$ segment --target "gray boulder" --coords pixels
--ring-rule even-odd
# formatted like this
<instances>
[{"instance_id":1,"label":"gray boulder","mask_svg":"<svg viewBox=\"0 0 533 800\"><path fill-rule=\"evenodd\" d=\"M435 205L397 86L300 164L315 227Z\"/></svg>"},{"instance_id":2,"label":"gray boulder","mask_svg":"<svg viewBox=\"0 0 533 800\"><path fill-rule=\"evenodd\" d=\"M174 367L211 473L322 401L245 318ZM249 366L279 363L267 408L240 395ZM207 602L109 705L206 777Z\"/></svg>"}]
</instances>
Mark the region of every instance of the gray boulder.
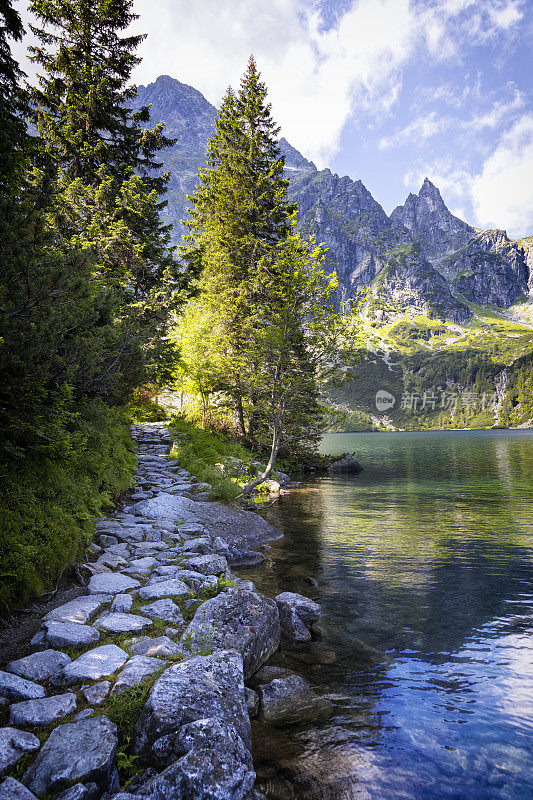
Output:
<instances>
[{"instance_id":1,"label":"gray boulder","mask_svg":"<svg viewBox=\"0 0 533 800\"><path fill-rule=\"evenodd\" d=\"M128 662L119 675L116 681L111 694L114 695L120 694L130 688L140 683L145 679L165 666L165 662L161 659L142 655L134 655Z\"/></svg>"},{"instance_id":2,"label":"gray boulder","mask_svg":"<svg viewBox=\"0 0 533 800\"><path fill-rule=\"evenodd\" d=\"M96 707L101 706L104 702L111 689L111 681L104 680L90 686L82 686L81 689L83 695L89 704Z\"/></svg>"},{"instance_id":3,"label":"gray boulder","mask_svg":"<svg viewBox=\"0 0 533 800\"><path fill-rule=\"evenodd\" d=\"M207 537L197 537L189 540L179 547L179 552L184 554L189 553L195 553L203 555L211 553L213 548L212 549L211 539Z\"/></svg>"},{"instance_id":4,"label":"gray boulder","mask_svg":"<svg viewBox=\"0 0 533 800\"><path fill-rule=\"evenodd\" d=\"M246 687L245 690L246 703L248 712L251 717L256 717L259 707L259 696L256 691L250 688Z\"/></svg>"},{"instance_id":5,"label":"gray boulder","mask_svg":"<svg viewBox=\"0 0 533 800\"><path fill-rule=\"evenodd\" d=\"M183 568L201 573L203 575L220 575L228 570L228 563L225 557L217 554L213 554L209 555L206 555L188 558L182 562Z\"/></svg>"},{"instance_id":6,"label":"gray boulder","mask_svg":"<svg viewBox=\"0 0 533 800\"><path fill-rule=\"evenodd\" d=\"M234 651L222 652L205 657L197 656L168 668L156 681L136 727L136 750L145 760L150 761L154 742L164 736L175 732L188 723L205 718L216 718L222 722L233 725L247 748L251 742L251 729L245 701L242 657Z\"/></svg>"},{"instance_id":7,"label":"gray boulder","mask_svg":"<svg viewBox=\"0 0 533 800\"><path fill-rule=\"evenodd\" d=\"M155 741L152 750L154 764L160 769L167 767L193 749L208 749L233 756L251 768L253 767L252 758L250 753L233 725L226 721L213 718L204 718L184 725L177 731L162 737Z\"/></svg>"},{"instance_id":8,"label":"gray boulder","mask_svg":"<svg viewBox=\"0 0 533 800\"><path fill-rule=\"evenodd\" d=\"M90 597L85 596L77 598L50 611L44 617L44 621L52 621L56 622L85 624L95 617L98 612L103 606L108 599L96 596Z\"/></svg>"},{"instance_id":9,"label":"gray boulder","mask_svg":"<svg viewBox=\"0 0 533 800\"><path fill-rule=\"evenodd\" d=\"M142 576L147 575L154 566L158 563L154 557L150 556L145 556L137 559L133 559L123 571L126 574L133 576Z\"/></svg>"},{"instance_id":10,"label":"gray boulder","mask_svg":"<svg viewBox=\"0 0 533 800\"><path fill-rule=\"evenodd\" d=\"M180 608L169 598L163 598L152 603L141 607L140 612L153 619L159 619L178 624L183 624L184 620Z\"/></svg>"},{"instance_id":11,"label":"gray boulder","mask_svg":"<svg viewBox=\"0 0 533 800\"><path fill-rule=\"evenodd\" d=\"M5 697L12 700L27 700L41 698L45 696L45 691L43 687L36 683L11 673L0 671L0 694Z\"/></svg>"},{"instance_id":12,"label":"gray boulder","mask_svg":"<svg viewBox=\"0 0 533 800\"><path fill-rule=\"evenodd\" d=\"M255 774L251 768L237 758L227 753L214 751L210 748L192 750L179 761L173 764L142 787L141 791L134 796L140 796L147 800L170 800L170 798L187 798L187 800L244 800L253 787L255 780Z\"/></svg>"},{"instance_id":13,"label":"gray boulder","mask_svg":"<svg viewBox=\"0 0 533 800\"><path fill-rule=\"evenodd\" d=\"M275 652L280 642L280 626L278 609L275 603L262 595L246 590L234 590L219 595L204 602L197 610L193 619L182 636L182 642L191 648L193 652L227 650L235 650L243 656L245 678L249 677Z\"/></svg>"},{"instance_id":14,"label":"gray boulder","mask_svg":"<svg viewBox=\"0 0 533 800\"><path fill-rule=\"evenodd\" d=\"M361 472L363 468L355 458L353 455L347 454L342 458L329 466L327 471L331 474L356 474Z\"/></svg>"},{"instance_id":15,"label":"gray boulder","mask_svg":"<svg viewBox=\"0 0 533 800\"><path fill-rule=\"evenodd\" d=\"M281 726L304 723L322 718L331 712L331 704L329 700L319 697L315 692L300 676L292 675L284 678L276 678L270 683L259 685L257 690L259 695L259 718L270 725Z\"/></svg>"},{"instance_id":16,"label":"gray boulder","mask_svg":"<svg viewBox=\"0 0 533 800\"><path fill-rule=\"evenodd\" d=\"M146 627L152 625L152 620L145 617L133 614L117 612L107 612L97 619L94 623L94 627L100 629L113 633L126 633L139 631Z\"/></svg>"},{"instance_id":17,"label":"gray boulder","mask_svg":"<svg viewBox=\"0 0 533 800\"><path fill-rule=\"evenodd\" d=\"M71 660L69 656L64 653L55 650L50 649L34 653L22 658L8 663L6 667L7 671L28 679L34 681L45 681L55 675Z\"/></svg>"},{"instance_id":18,"label":"gray boulder","mask_svg":"<svg viewBox=\"0 0 533 800\"><path fill-rule=\"evenodd\" d=\"M105 552L97 558L97 564L102 564L112 570L115 570L128 564L125 558L118 554L107 552Z\"/></svg>"},{"instance_id":19,"label":"gray boulder","mask_svg":"<svg viewBox=\"0 0 533 800\"><path fill-rule=\"evenodd\" d=\"M46 642L55 647L63 647L80 648L98 641L100 634L94 627L83 624L64 622L47 621L44 624L45 635L44 636Z\"/></svg>"},{"instance_id":20,"label":"gray boulder","mask_svg":"<svg viewBox=\"0 0 533 800\"><path fill-rule=\"evenodd\" d=\"M199 502L165 492L160 492L155 497L135 504L131 509L138 515L144 514L157 518L159 524L164 520L172 522L179 518L186 523L179 526L178 533L189 533L189 523L194 523L194 534L205 530L209 536L219 536L231 544L250 546L262 543L266 541L281 538L282 533L254 512L243 510L216 502Z\"/></svg>"},{"instance_id":21,"label":"gray boulder","mask_svg":"<svg viewBox=\"0 0 533 800\"><path fill-rule=\"evenodd\" d=\"M0 800L36 800L35 795L30 792L29 790L16 780L12 778L6 778L0 785Z\"/></svg>"},{"instance_id":22,"label":"gray boulder","mask_svg":"<svg viewBox=\"0 0 533 800\"><path fill-rule=\"evenodd\" d=\"M22 731L12 727L4 727L0 729L0 777L3 776L13 768L23 756L39 749L40 745L39 739L34 735L30 733Z\"/></svg>"},{"instance_id":23,"label":"gray boulder","mask_svg":"<svg viewBox=\"0 0 533 800\"><path fill-rule=\"evenodd\" d=\"M265 556L261 553L252 550L233 547L228 552L228 562L232 568L251 568L260 565L265 560Z\"/></svg>"},{"instance_id":24,"label":"gray boulder","mask_svg":"<svg viewBox=\"0 0 533 800\"><path fill-rule=\"evenodd\" d=\"M140 586L140 583L136 580L120 573L106 573L94 575L89 579L88 590L89 595L100 594L105 594L114 595L127 592Z\"/></svg>"},{"instance_id":25,"label":"gray boulder","mask_svg":"<svg viewBox=\"0 0 533 800\"><path fill-rule=\"evenodd\" d=\"M97 681L111 676L125 664L129 657L127 653L113 643L95 648L83 654L74 661L64 667L54 680L55 685L71 685L88 681Z\"/></svg>"},{"instance_id":26,"label":"gray boulder","mask_svg":"<svg viewBox=\"0 0 533 800\"><path fill-rule=\"evenodd\" d=\"M139 598L145 600L154 600L166 597L182 597L189 596L190 592L188 587L181 581L177 579L171 579L169 580L159 581L155 583L150 583L142 587L139 592Z\"/></svg>"},{"instance_id":27,"label":"gray boulder","mask_svg":"<svg viewBox=\"0 0 533 800\"><path fill-rule=\"evenodd\" d=\"M302 642L311 640L311 633L309 629L313 622L317 621L321 614L321 609L320 605L309 599L299 594L290 592L284 592L275 597L275 601L278 607L282 632L285 637L292 641Z\"/></svg>"},{"instance_id":28,"label":"gray boulder","mask_svg":"<svg viewBox=\"0 0 533 800\"><path fill-rule=\"evenodd\" d=\"M130 611L133 604L133 598L131 594L122 593L115 596L111 605L111 612L126 613Z\"/></svg>"},{"instance_id":29,"label":"gray boulder","mask_svg":"<svg viewBox=\"0 0 533 800\"><path fill-rule=\"evenodd\" d=\"M95 783L91 782L87 784L77 783L59 794L54 800L95 800L100 795L100 791Z\"/></svg>"},{"instance_id":30,"label":"gray boulder","mask_svg":"<svg viewBox=\"0 0 533 800\"><path fill-rule=\"evenodd\" d=\"M75 711L77 706L75 693L66 693L65 694L52 696L43 698L15 703L11 705L9 710L10 714L9 719L10 724L25 727L42 727L50 724Z\"/></svg>"},{"instance_id":31,"label":"gray boulder","mask_svg":"<svg viewBox=\"0 0 533 800\"><path fill-rule=\"evenodd\" d=\"M147 638L133 644L128 648L133 654L162 657L179 654L181 651L180 647L167 636L152 638Z\"/></svg>"},{"instance_id":32,"label":"gray boulder","mask_svg":"<svg viewBox=\"0 0 533 800\"><path fill-rule=\"evenodd\" d=\"M68 784L76 781L85 782L95 782L102 792L110 786L114 774L117 749L117 740L116 727L106 716L99 716L78 722L61 725L53 730L34 762L24 775L23 781L31 791L38 795L56 792L66 788Z\"/></svg>"}]
</instances>

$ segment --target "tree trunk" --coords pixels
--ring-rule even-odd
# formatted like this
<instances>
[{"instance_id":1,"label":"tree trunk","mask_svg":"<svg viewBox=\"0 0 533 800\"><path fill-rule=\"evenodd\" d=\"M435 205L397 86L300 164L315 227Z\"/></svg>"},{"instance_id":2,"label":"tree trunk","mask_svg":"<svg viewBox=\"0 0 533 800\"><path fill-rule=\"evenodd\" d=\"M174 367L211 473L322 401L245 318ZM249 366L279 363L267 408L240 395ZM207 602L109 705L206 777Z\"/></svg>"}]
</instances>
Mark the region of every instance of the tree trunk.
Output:
<instances>
[{"instance_id":1,"label":"tree trunk","mask_svg":"<svg viewBox=\"0 0 533 800\"><path fill-rule=\"evenodd\" d=\"M243 406L242 401L242 397L238 396L235 401L235 412L236 430L238 438L244 438L246 434Z\"/></svg>"},{"instance_id":2,"label":"tree trunk","mask_svg":"<svg viewBox=\"0 0 533 800\"><path fill-rule=\"evenodd\" d=\"M254 489L269 478L275 462L281 439L282 431L282 421L277 421L274 428L270 457L268 463L264 472L248 485L243 491L240 496L245 498L249 498Z\"/></svg>"}]
</instances>

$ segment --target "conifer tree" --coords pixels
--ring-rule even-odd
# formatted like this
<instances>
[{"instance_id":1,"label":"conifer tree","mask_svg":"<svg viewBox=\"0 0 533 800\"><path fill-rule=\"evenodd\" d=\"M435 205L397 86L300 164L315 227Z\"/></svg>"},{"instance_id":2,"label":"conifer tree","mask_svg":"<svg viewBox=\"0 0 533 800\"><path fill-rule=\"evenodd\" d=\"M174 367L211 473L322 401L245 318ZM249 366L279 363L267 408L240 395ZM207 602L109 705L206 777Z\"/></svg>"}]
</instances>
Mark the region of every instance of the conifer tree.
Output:
<instances>
[{"instance_id":1,"label":"conifer tree","mask_svg":"<svg viewBox=\"0 0 533 800\"><path fill-rule=\"evenodd\" d=\"M12 6L11 0L0 0L0 169L0 192L7 191L15 173L19 170L28 138L24 118L28 111L27 97L20 84L23 74L18 64L11 54L11 41L21 41L24 32L19 14Z\"/></svg>"},{"instance_id":2,"label":"conifer tree","mask_svg":"<svg viewBox=\"0 0 533 800\"><path fill-rule=\"evenodd\" d=\"M267 90L252 56L237 95L230 89L224 98L207 151L207 167L200 172L198 185L191 198L189 247L184 257L201 265L200 288L215 304L225 332L228 358L224 371L226 379L225 389L235 402L237 433L245 436L244 402L254 402L254 392L250 389L249 358L255 320L254 290L259 261L270 253L288 234L294 209L287 199L288 182L283 175L284 161L277 138L279 130L272 118L271 107L266 101Z\"/></svg>"},{"instance_id":3,"label":"conifer tree","mask_svg":"<svg viewBox=\"0 0 533 800\"><path fill-rule=\"evenodd\" d=\"M135 51L144 37L123 35L126 28L135 18L132 0L33 0L30 7L42 27L32 27L40 43L31 48L32 58L44 70L33 96L37 123L45 151L57 166L55 213L49 221L57 235L74 243L93 260L95 312L91 334L79 351L80 361L76 391L103 396L109 403L123 402L129 391L144 379L156 377L174 277L174 263L169 245L171 228L161 223L159 212L165 204L161 198L169 175L160 175L155 153L172 142L162 134L163 122L150 131L141 127L150 118L147 106L134 114L129 107L136 91L129 83L131 71L140 60Z\"/></svg>"}]
</instances>

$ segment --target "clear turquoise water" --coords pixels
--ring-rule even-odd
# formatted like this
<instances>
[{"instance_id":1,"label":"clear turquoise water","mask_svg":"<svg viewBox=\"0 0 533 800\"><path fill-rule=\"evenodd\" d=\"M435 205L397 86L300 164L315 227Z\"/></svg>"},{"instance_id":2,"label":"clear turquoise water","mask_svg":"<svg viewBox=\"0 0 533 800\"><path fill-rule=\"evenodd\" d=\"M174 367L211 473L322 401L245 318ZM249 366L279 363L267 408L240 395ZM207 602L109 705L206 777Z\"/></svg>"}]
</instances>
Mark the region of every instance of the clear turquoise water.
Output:
<instances>
[{"instance_id":1,"label":"clear turquoise water","mask_svg":"<svg viewBox=\"0 0 533 800\"><path fill-rule=\"evenodd\" d=\"M461 432L329 435L322 444L327 453L355 452L365 471L355 477L315 480L284 496L266 514L286 535L273 545L268 564L248 575L270 596L285 590L300 591L322 603L321 637L302 647L284 646L276 661L295 669L335 702L335 716L326 723L304 725L275 733L256 724L256 762L261 786L271 800L301 798L404 800L493 800L533 798L533 434L528 431ZM303 579L310 574L320 582L312 588Z\"/></svg>"}]
</instances>

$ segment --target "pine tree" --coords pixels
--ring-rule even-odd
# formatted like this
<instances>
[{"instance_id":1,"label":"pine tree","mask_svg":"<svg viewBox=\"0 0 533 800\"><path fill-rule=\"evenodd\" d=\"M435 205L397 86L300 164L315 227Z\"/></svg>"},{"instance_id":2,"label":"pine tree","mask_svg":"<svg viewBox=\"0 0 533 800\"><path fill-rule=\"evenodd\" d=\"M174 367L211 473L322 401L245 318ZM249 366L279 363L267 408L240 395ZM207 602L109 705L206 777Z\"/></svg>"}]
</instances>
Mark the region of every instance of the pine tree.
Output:
<instances>
[{"instance_id":1,"label":"pine tree","mask_svg":"<svg viewBox=\"0 0 533 800\"><path fill-rule=\"evenodd\" d=\"M93 185L98 184L101 165L119 181L132 172L142 175L148 187L162 194L169 177L156 174L162 163L155 161L156 152L173 142L162 135L164 123L160 123L152 130L143 130L141 123L149 121L149 108L145 106L133 114L128 104L136 97L136 89L129 82L132 70L142 60L134 53L146 35L125 36L120 34L139 17L132 12L133 0L32 0L30 8L42 27L31 26L40 43L29 48L32 60L45 70L33 95L33 102L37 110L37 126L47 146L53 153L57 163L71 180L80 178L84 184Z\"/></svg>"},{"instance_id":2,"label":"pine tree","mask_svg":"<svg viewBox=\"0 0 533 800\"><path fill-rule=\"evenodd\" d=\"M145 379L156 379L175 276L174 263L170 247L170 227L162 224L159 216L168 175L161 175L155 153L172 142L162 134L163 122L150 131L141 129L150 116L147 106L135 114L128 108L137 91L129 83L130 73L139 60L135 52L144 36L125 36L123 32L134 19L131 0L80 0L32 0L31 9L43 27L32 27L40 44L31 48L33 60L45 70L33 95L37 125L47 154L57 166L55 214L50 216L50 226L60 238L73 242L93 260L95 314L92 331L81 351L76 391L104 397L108 403L124 402L129 391Z\"/></svg>"},{"instance_id":3,"label":"pine tree","mask_svg":"<svg viewBox=\"0 0 533 800\"><path fill-rule=\"evenodd\" d=\"M191 198L189 247L185 254L186 259L201 266L200 289L215 305L219 319L223 320L228 357L225 370L226 382L225 390L234 399L237 431L240 436L245 436L244 403L254 404L254 392L250 388L250 369L249 356L255 321L254 289L259 262L275 248L288 234L294 210L287 197L288 182L283 175L284 161L277 139L278 129L272 118L271 107L266 101L267 90L252 56L237 95L230 89L224 98L207 151L207 166L200 173L198 186Z\"/></svg>"},{"instance_id":4,"label":"pine tree","mask_svg":"<svg viewBox=\"0 0 533 800\"><path fill-rule=\"evenodd\" d=\"M0 192L6 192L12 183L14 175L19 171L28 140L24 118L28 112L28 104L26 95L20 84L24 75L11 53L11 41L21 41L24 32L20 17L9 0L0 0L0 86Z\"/></svg>"}]
</instances>

